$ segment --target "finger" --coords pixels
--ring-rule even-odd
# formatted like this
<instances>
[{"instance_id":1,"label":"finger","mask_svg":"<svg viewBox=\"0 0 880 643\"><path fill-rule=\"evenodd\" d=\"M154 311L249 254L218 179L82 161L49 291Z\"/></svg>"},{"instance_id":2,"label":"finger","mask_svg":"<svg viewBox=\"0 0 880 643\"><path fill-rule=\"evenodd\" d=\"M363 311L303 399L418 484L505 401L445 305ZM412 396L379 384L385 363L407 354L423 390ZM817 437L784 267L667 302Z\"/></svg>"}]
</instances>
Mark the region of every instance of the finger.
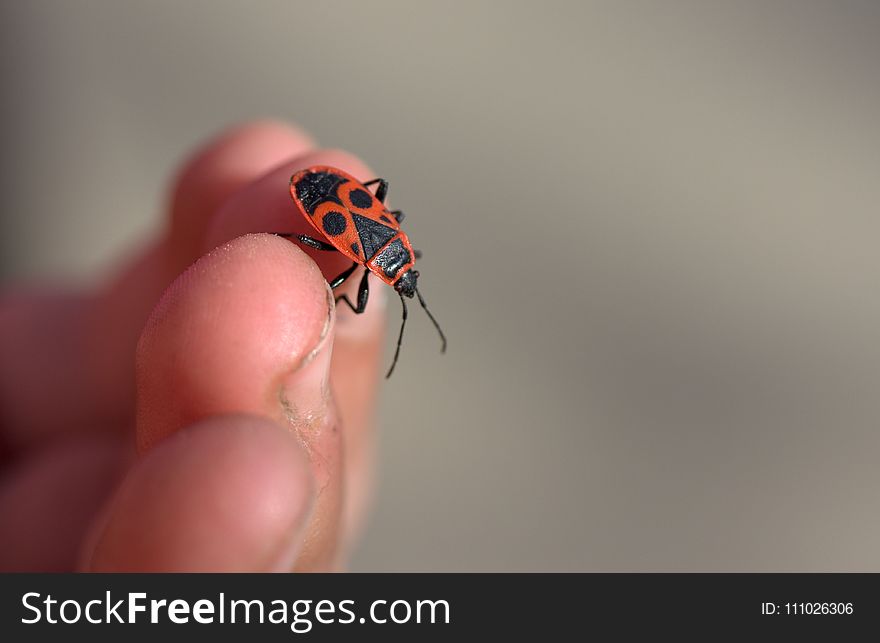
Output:
<instances>
[{"instance_id":1,"label":"finger","mask_svg":"<svg viewBox=\"0 0 880 643\"><path fill-rule=\"evenodd\" d=\"M85 311L89 304L88 298L77 294L44 289L6 294L0 304L0 431L8 456L28 443L39 441L51 433L83 425L89 405L90 393L84 373L89 367L89 356L83 340Z\"/></svg>"},{"instance_id":2,"label":"finger","mask_svg":"<svg viewBox=\"0 0 880 643\"><path fill-rule=\"evenodd\" d=\"M119 427L129 425L133 408L132 371L136 341L149 312L168 283L198 256L208 220L229 195L284 160L305 153L313 144L306 134L290 126L273 122L256 122L235 128L214 139L183 166L173 189L170 226L164 237L136 254L119 273L95 295L46 291L7 295L0 305L0 430L13 449L60 431L93 430L100 427Z\"/></svg>"},{"instance_id":3,"label":"finger","mask_svg":"<svg viewBox=\"0 0 880 643\"><path fill-rule=\"evenodd\" d=\"M384 327L384 310L389 286L371 277L369 302L365 313L357 316L345 306L339 307L331 372L331 381L345 436L346 500L345 514L346 540L350 540L357 532L365 509L368 505L372 486L372 468L375 437L373 429ZM290 177L298 171L310 166L323 165L339 168L362 180L372 179L375 175L363 162L347 153L335 150L321 150L312 152L283 164L241 190L226 202L212 222L206 241L206 250L245 233L258 231L285 232L314 235L314 231L298 213L289 194ZM352 263L340 253L321 251L306 247L304 251L317 262L326 278L331 280ZM358 271L335 295L347 293L353 301L360 280Z\"/></svg>"},{"instance_id":4,"label":"finger","mask_svg":"<svg viewBox=\"0 0 880 643\"><path fill-rule=\"evenodd\" d=\"M333 319L326 283L312 261L294 245L271 235L249 235L235 239L205 256L172 284L150 317L138 346L137 380L138 390L137 435L140 450L147 451L185 426L212 415L241 412L266 417L285 426L300 439L308 453L318 491L315 510L298 564L299 568L326 568L335 554L342 497L341 442L328 385Z\"/></svg>"},{"instance_id":5,"label":"finger","mask_svg":"<svg viewBox=\"0 0 880 643\"><path fill-rule=\"evenodd\" d=\"M133 467L110 504L105 517L97 527L94 543L84 557L84 568L91 571L278 571L289 569L299 550L314 500L314 486L305 451L296 438L275 423L255 416L215 416L176 432L153 449Z\"/></svg>"},{"instance_id":6,"label":"finger","mask_svg":"<svg viewBox=\"0 0 880 643\"><path fill-rule=\"evenodd\" d=\"M281 163L309 152L314 146L314 141L307 133L291 125L274 121L259 121L238 126L217 137L198 151L179 173L173 191L171 210L173 245L175 257L176 275L203 253L204 238L212 217L231 195Z\"/></svg>"},{"instance_id":7,"label":"finger","mask_svg":"<svg viewBox=\"0 0 880 643\"><path fill-rule=\"evenodd\" d=\"M88 527L122 474L126 451L118 440L95 438L58 444L25 458L6 474L0 484L0 571L55 572L72 571L75 567L80 547Z\"/></svg>"},{"instance_id":8,"label":"finger","mask_svg":"<svg viewBox=\"0 0 880 643\"><path fill-rule=\"evenodd\" d=\"M239 189L285 159L302 154L311 148L313 142L304 132L284 124L268 121L238 126L215 138L186 163L174 184L170 225L165 238L146 250L99 293L88 317L87 341L90 346L92 372L91 387L99 396L95 401L95 407L104 411L103 423L116 426L130 418L134 397L134 389L130 375L134 365L134 348L148 315L163 291L174 278L202 254L200 248L208 223L222 203ZM115 415L109 415L108 409L115 409Z\"/></svg>"},{"instance_id":9,"label":"finger","mask_svg":"<svg viewBox=\"0 0 880 643\"><path fill-rule=\"evenodd\" d=\"M364 180L373 174L363 162L346 152L334 150L320 150L310 152L281 164L230 197L218 211L216 216L210 223L202 251L207 251L243 234L254 232L279 232L315 235L314 228L297 212L289 191L290 177L301 169L316 165L328 165L345 170L357 178ZM327 279L331 279L350 266L352 262L337 252L328 252L305 247L304 251L318 264Z\"/></svg>"},{"instance_id":10,"label":"finger","mask_svg":"<svg viewBox=\"0 0 880 643\"><path fill-rule=\"evenodd\" d=\"M375 436L375 418L379 387L382 380L382 348L385 335L386 304L390 287L371 274L369 301L364 314L356 315L344 305L337 309L337 319L331 368L331 385L339 412L345 440L345 475L346 501L344 511L344 537L343 550L348 550L361 531L364 516L371 503L374 484ZM354 282L349 287L349 297L354 301L353 292Z\"/></svg>"}]
</instances>

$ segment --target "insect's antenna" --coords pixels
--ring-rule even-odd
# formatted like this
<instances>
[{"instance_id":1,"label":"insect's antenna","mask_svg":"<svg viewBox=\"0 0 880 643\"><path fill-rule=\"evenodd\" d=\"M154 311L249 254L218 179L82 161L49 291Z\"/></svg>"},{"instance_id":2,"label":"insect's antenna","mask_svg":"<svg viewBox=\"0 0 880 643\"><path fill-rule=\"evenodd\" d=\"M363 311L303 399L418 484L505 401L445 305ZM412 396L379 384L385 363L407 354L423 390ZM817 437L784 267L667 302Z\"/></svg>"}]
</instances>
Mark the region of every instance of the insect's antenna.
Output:
<instances>
[{"instance_id":1,"label":"insect's antenna","mask_svg":"<svg viewBox=\"0 0 880 643\"><path fill-rule=\"evenodd\" d=\"M386 375L386 379L390 377L393 372L397 362L399 354L407 318L407 306L402 294L400 298L402 306L402 320L399 335L395 352L391 366Z\"/></svg>"},{"instance_id":2,"label":"insect's antenna","mask_svg":"<svg viewBox=\"0 0 880 643\"><path fill-rule=\"evenodd\" d=\"M447 341L445 335L434 317L429 310L424 299L417 288L415 291L417 295L421 305L424 310L433 323L439 334L441 338L442 342L442 347L441 352L445 353L447 345Z\"/></svg>"}]
</instances>

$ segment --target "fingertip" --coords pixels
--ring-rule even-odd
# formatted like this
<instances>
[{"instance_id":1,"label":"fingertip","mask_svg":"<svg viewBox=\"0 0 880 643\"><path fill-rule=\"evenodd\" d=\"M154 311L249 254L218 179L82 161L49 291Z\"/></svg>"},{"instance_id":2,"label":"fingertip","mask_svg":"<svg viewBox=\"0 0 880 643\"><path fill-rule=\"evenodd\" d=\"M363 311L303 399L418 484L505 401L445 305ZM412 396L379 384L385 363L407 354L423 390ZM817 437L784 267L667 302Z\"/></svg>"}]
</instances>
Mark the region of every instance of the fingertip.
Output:
<instances>
[{"instance_id":1,"label":"fingertip","mask_svg":"<svg viewBox=\"0 0 880 643\"><path fill-rule=\"evenodd\" d=\"M273 418L281 416L278 389L281 381L326 342L333 319L326 283L318 268L295 244L271 235L246 235L223 245L197 261L169 287L150 316L137 346L137 437L140 450L146 450L181 427L212 414L230 412L261 413Z\"/></svg>"},{"instance_id":2,"label":"fingertip","mask_svg":"<svg viewBox=\"0 0 880 643\"><path fill-rule=\"evenodd\" d=\"M200 254L205 231L212 216L231 194L284 161L301 155L314 148L315 142L309 134L294 125L276 120L266 119L236 125L219 134L195 152L179 171L173 185L171 200L171 236L181 269Z\"/></svg>"},{"instance_id":3,"label":"fingertip","mask_svg":"<svg viewBox=\"0 0 880 643\"><path fill-rule=\"evenodd\" d=\"M334 558L337 547L339 517L343 500L341 437L328 383L335 321L331 292L317 267L296 245L271 234L241 236L207 254L171 285L150 318L138 345L136 374L138 394L136 431L139 450L143 453L155 449L181 429L200 420L219 414L244 413L265 417L284 427L305 446L320 494L295 567L299 569L326 569Z\"/></svg>"},{"instance_id":4,"label":"fingertip","mask_svg":"<svg viewBox=\"0 0 880 643\"><path fill-rule=\"evenodd\" d=\"M116 439L94 436L75 440L58 440L44 448L27 453L11 466L5 469L0 486L0 566L1 572L69 572L75 568L81 544L90 524L110 495L110 491L121 478L129 450Z\"/></svg>"},{"instance_id":5,"label":"fingertip","mask_svg":"<svg viewBox=\"0 0 880 643\"><path fill-rule=\"evenodd\" d=\"M315 500L315 486L306 454L301 444L288 432L268 419L245 415L228 415L209 418L183 429L148 453L134 466L111 501L85 558L85 568L91 571L269 571L290 569L301 547Z\"/></svg>"}]
</instances>

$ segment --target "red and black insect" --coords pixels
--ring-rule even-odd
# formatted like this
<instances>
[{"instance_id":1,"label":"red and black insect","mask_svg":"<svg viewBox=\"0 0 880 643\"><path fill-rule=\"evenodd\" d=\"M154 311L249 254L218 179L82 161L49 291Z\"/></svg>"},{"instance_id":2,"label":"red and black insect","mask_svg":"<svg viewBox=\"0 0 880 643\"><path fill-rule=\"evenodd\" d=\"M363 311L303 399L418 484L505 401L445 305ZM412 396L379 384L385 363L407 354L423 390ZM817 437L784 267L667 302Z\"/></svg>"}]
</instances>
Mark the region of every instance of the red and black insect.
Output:
<instances>
[{"instance_id":1,"label":"red and black insect","mask_svg":"<svg viewBox=\"0 0 880 643\"><path fill-rule=\"evenodd\" d=\"M407 316L406 298L411 298L415 295L438 331L442 341L442 353L446 350L446 337L428 308L417 287L419 272L413 268L421 253L413 249L407 236L399 227L405 215L400 211L388 211L384 205L389 183L383 179L376 179L363 183L341 170L327 166L313 166L296 173L290 180L291 196L303 216L329 243L304 235L284 234L280 236L294 237L307 246L323 251L338 251L352 260L353 264L329 283L333 290L341 285L362 265L365 269L358 291L356 306L345 294L335 298L336 302L343 301L357 314L364 313L369 293L368 277L371 272L399 293L403 309L402 321L393 361L386 377L392 374L398 358ZM366 188L374 184L379 184L374 195Z\"/></svg>"}]
</instances>

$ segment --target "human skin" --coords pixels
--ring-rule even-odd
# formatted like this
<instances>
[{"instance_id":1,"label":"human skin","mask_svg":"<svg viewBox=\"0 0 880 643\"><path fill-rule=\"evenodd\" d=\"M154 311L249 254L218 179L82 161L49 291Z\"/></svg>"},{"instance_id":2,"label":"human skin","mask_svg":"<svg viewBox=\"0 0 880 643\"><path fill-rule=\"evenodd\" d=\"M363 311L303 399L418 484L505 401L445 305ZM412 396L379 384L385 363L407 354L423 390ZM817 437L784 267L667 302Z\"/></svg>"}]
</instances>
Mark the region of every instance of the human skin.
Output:
<instances>
[{"instance_id":1,"label":"human skin","mask_svg":"<svg viewBox=\"0 0 880 643\"><path fill-rule=\"evenodd\" d=\"M258 121L234 128L208 143L185 163L174 182L164 232L91 292L70 292L52 288L6 289L0 307L0 571L257 571L334 570L342 567L369 501L373 455L373 415L379 378L384 319L384 288L375 287L365 314L335 308L326 282L350 264L338 254L306 249L267 232L309 232L289 198L288 178L299 169L318 164L338 167L364 180L375 176L360 160L342 151L317 149L309 136L291 125Z\"/></svg>"}]
</instances>

